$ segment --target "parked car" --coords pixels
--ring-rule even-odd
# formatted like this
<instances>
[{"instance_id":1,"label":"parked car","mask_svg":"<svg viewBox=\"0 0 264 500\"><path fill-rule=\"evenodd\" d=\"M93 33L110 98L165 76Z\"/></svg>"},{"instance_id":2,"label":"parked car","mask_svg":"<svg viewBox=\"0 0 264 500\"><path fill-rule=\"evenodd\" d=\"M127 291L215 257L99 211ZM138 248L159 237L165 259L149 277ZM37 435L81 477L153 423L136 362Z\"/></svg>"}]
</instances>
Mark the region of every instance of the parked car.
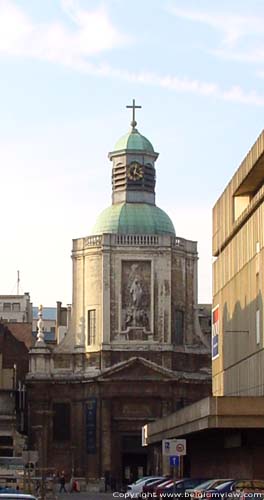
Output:
<instances>
[{"instance_id":1,"label":"parked car","mask_svg":"<svg viewBox=\"0 0 264 500\"><path fill-rule=\"evenodd\" d=\"M153 495L154 491L154 488L160 484L172 479L169 477L162 477L149 483L145 485L144 486L142 490L142 496L144 493L144 498L155 496Z\"/></svg>"},{"instance_id":2,"label":"parked car","mask_svg":"<svg viewBox=\"0 0 264 500\"><path fill-rule=\"evenodd\" d=\"M165 480L160 483L159 483L153 487L153 493L159 494L160 490L162 490L167 486L171 486L169 485L173 484L173 479L169 478L170 479L166 478Z\"/></svg>"},{"instance_id":3,"label":"parked car","mask_svg":"<svg viewBox=\"0 0 264 500\"><path fill-rule=\"evenodd\" d=\"M0 493L0 499L5 500L39 500L34 496L22 493L17 492L15 493Z\"/></svg>"},{"instance_id":4,"label":"parked car","mask_svg":"<svg viewBox=\"0 0 264 500\"><path fill-rule=\"evenodd\" d=\"M3 493L19 493L15 488L7 487L0 487L0 494Z\"/></svg>"},{"instance_id":5,"label":"parked car","mask_svg":"<svg viewBox=\"0 0 264 500\"><path fill-rule=\"evenodd\" d=\"M166 498L166 494L170 498L174 492L177 496L177 498L185 495L186 490L190 491L192 487L193 488L199 485L204 483L204 479L198 478L184 478L186 479L177 480L175 481L175 485L173 480L164 485L165 486L160 485L156 488L156 492L157 496L162 496L162 498ZM185 496L191 496L190 492Z\"/></svg>"},{"instance_id":6,"label":"parked car","mask_svg":"<svg viewBox=\"0 0 264 500\"><path fill-rule=\"evenodd\" d=\"M186 494L191 494L189 495L193 498L203 498L207 490L215 488L215 487L228 481L232 481L232 479L210 479L203 482L196 487L191 489L186 489Z\"/></svg>"},{"instance_id":7,"label":"parked car","mask_svg":"<svg viewBox=\"0 0 264 500\"><path fill-rule=\"evenodd\" d=\"M209 499L217 499L232 498L232 493L234 499L238 498L238 493L240 498L254 498L254 492L255 494L255 498L261 498L264 493L264 480L231 480L209 489L205 493L205 498Z\"/></svg>"},{"instance_id":8,"label":"parked car","mask_svg":"<svg viewBox=\"0 0 264 500\"><path fill-rule=\"evenodd\" d=\"M135 497L139 496L142 492L144 485L154 481L156 481L164 478L161 476L150 476L142 478L139 479L135 482L127 486L127 494L132 497L132 496Z\"/></svg>"}]
</instances>

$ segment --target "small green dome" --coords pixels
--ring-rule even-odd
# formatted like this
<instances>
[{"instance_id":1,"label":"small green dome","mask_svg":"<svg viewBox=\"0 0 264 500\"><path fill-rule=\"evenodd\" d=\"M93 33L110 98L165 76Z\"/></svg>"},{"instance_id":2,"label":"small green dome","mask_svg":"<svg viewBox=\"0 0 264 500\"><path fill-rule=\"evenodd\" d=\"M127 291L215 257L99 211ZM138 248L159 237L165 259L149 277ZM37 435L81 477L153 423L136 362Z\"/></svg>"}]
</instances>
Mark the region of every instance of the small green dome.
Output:
<instances>
[{"instance_id":1,"label":"small green dome","mask_svg":"<svg viewBox=\"0 0 264 500\"><path fill-rule=\"evenodd\" d=\"M114 151L131 150L136 150L143 151L151 153L154 153L154 149L152 145L148 139L139 133L137 129L132 129L130 132L120 138L115 145L114 150Z\"/></svg>"},{"instance_id":2,"label":"small green dome","mask_svg":"<svg viewBox=\"0 0 264 500\"><path fill-rule=\"evenodd\" d=\"M92 234L112 233L119 234L170 234L175 236L175 230L172 222L167 214L162 210L154 205L142 203L118 203L106 208L99 216L92 230Z\"/></svg>"}]
</instances>

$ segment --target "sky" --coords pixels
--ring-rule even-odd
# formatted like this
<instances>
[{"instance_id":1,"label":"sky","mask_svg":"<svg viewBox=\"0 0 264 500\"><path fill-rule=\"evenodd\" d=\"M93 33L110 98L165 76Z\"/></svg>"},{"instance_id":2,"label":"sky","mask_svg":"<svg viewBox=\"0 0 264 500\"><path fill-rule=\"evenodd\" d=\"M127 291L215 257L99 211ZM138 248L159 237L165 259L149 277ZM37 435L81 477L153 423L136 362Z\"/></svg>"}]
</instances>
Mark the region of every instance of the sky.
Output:
<instances>
[{"instance_id":1,"label":"sky","mask_svg":"<svg viewBox=\"0 0 264 500\"><path fill-rule=\"evenodd\" d=\"M142 108L137 113L138 130L150 140L159 155L156 165L157 177L156 202L172 219L178 236L198 242L199 262L199 303L211 303L211 229L212 207L262 130L264 109L264 2L260 0L222 0L218 2L203 0L0 0L0 99L1 241L0 258L1 294L15 294L17 290L17 270L20 271L20 293L29 292L34 305L55 306L57 300L67 304L72 302L72 239L90 235L98 213L111 204L111 164L107 156L118 139L129 130L131 116L126 107L134 99Z\"/></svg>"}]
</instances>

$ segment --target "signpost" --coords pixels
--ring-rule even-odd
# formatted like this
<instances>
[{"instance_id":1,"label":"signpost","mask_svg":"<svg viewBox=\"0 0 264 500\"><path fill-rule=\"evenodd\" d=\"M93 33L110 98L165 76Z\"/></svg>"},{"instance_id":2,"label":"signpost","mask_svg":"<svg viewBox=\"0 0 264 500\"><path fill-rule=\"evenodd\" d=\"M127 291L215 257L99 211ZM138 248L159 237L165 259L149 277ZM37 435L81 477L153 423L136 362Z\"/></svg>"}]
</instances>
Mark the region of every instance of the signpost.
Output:
<instances>
[{"instance_id":1,"label":"signpost","mask_svg":"<svg viewBox=\"0 0 264 500\"><path fill-rule=\"evenodd\" d=\"M178 467L179 465L180 459L178 455L173 455L169 457L170 461L170 466L174 467Z\"/></svg>"},{"instance_id":2,"label":"signpost","mask_svg":"<svg viewBox=\"0 0 264 500\"><path fill-rule=\"evenodd\" d=\"M29 494L31 491L31 473L35 470L36 464L38 461L39 456L38 455L38 451L34 450L27 450L22 452L22 462L24 465L24 490L26 486L26 480L28 484L28 488Z\"/></svg>"},{"instance_id":3,"label":"signpost","mask_svg":"<svg viewBox=\"0 0 264 500\"><path fill-rule=\"evenodd\" d=\"M166 439L162 441L162 454L165 456L170 456L177 455L181 456L182 455L186 455L186 439Z\"/></svg>"},{"instance_id":4,"label":"signpost","mask_svg":"<svg viewBox=\"0 0 264 500\"><path fill-rule=\"evenodd\" d=\"M175 444L176 440L174 439L164 439L162 442L162 453L164 456L168 456L175 455L176 453L176 449Z\"/></svg>"},{"instance_id":5,"label":"signpost","mask_svg":"<svg viewBox=\"0 0 264 500\"><path fill-rule=\"evenodd\" d=\"M183 465L182 456L186 455L186 439L164 439L162 442L162 452L163 456L169 456L169 463L171 467L177 468L178 472L178 478L182 477L183 471ZM175 489L176 470L174 468L174 487Z\"/></svg>"},{"instance_id":6,"label":"signpost","mask_svg":"<svg viewBox=\"0 0 264 500\"><path fill-rule=\"evenodd\" d=\"M175 447L176 451L176 455L181 456L186 455L186 439L177 439L176 442Z\"/></svg>"}]
</instances>

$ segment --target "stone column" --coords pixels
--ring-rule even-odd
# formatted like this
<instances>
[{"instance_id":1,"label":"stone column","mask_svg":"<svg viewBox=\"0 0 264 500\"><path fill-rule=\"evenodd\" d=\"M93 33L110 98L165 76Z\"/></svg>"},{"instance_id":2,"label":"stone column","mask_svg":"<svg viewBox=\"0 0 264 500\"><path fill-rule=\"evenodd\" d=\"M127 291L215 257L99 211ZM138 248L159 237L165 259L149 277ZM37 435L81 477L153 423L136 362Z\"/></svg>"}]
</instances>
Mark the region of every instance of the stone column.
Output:
<instances>
[{"instance_id":1,"label":"stone column","mask_svg":"<svg viewBox=\"0 0 264 500\"><path fill-rule=\"evenodd\" d=\"M72 333L74 336L75 349L79 352L83 352L85 344L85 327L84 306L85 264L84 250L85 244L85 240L81 238L77 240L73 240L73 249L72 253L73 269L73 293L72 316Z\"/></svg>"},{"instance_id":2,"label":"stone column","mask_svg":"<svg viewBox=\"0 0 264 500\"><path fill-rule=\"evenodd\" d=\"M111 246L110 235L104 235L103 240L102 263L102 309L101 307L102 315L102 338L101 340L103 344L110 344L110 282L110 274L111 256L110 252L111 250Z\"/></svg>"},{"instance_id":3,"label":"stone column","mask_svg":"<svg viewBox=\"0 0 264 500\"><path fill-rule=\"evenodd\" d=\"M101 420L102 424L101 431L101 473L103 477L105 471L111 471L111 401L107 399L102 399L102 416Z\"/></svg>"}]
</instances>

